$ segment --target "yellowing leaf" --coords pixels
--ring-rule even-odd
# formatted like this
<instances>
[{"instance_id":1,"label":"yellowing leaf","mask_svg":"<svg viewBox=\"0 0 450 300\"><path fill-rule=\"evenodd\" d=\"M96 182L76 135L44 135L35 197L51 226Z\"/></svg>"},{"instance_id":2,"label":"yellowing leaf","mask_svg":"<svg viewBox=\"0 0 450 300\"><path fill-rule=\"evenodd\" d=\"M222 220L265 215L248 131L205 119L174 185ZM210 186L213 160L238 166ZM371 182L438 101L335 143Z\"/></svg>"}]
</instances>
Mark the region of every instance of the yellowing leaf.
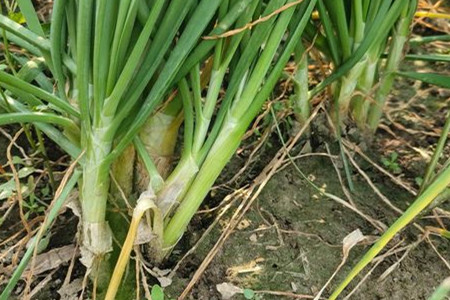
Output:
<instances>
[{"instance_id":1,"label":"yellowing leaf","mask_svg":"<svg viewBox=\"0 0 450 300\"><path fill-rule=\"evenodd\" d=\"M22 13L20 12L9 12L8 15L9 18L14 21L20 24L22 24L26 23L26 21Z\"/></svg>"}]
</instances>

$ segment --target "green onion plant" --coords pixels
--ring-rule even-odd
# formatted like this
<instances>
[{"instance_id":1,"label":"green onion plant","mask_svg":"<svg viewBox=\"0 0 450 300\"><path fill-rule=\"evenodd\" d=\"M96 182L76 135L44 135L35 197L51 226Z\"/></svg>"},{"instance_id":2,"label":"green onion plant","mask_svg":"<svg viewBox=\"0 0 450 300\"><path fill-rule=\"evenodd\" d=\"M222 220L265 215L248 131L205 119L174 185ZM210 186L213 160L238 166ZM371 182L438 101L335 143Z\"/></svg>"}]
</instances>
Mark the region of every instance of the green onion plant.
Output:
<instances>
[{"instance_id":1,"label":"green onion plant","mask_svg":"<svg viewBox=\"0 0 450 300\"><path fill-rule=\"evenodd\" d=\"M0 70L1 102L0 125L15 123L32 123L73 158L83 153L79 166L82 175L78 185L82 210L81 227L82 261L101 287L110 279L107 258L112 248L112 229L119 220L108 212L110 193L115 195L113 180L126 195L132 197L135 182L129 183L129 175L135 173L129 163L137 157L148 178L145 189L157 195L146 219L155 236L149 247L155 263L164 258L174 247L218 176L239 145L246 130L272 91L297 44L316 4L315 0L296 1L276 0L266 1L248 0L156 1L136 0L114 1L100 0L54 1L50 33L43 32L29 1L23 0L26 27L0 15L0 28L4 31L3 40L24 49L23 53L11 54L15 65L24 67L17 74L11 70ZM173 169L166 162L162 168L157 161L163 157L169 158L174 155L180 125L184 128L180 158ZM239 29L260 17L268 16L284 6L282 10L249 30ZM225 38L220 35L230 29L237 29L238 33ZM3 292L2 297L8 297L9 290ZM37 59L40 67L31 64ZM222 92L226 81L226 93Z\"/></svg>"},{"instance_id":2,"label":"green onion plant","mask_svg":"<svg viewBox=\"0 0 450 300\"><path fill-rule=\"evenodd\" d=\"M0 124L19 123L33 123L73 158L84 152L80 165L82 176L79 185L82 214L82 260L93 275L102 273L105 258L112 247L112 234L106 218L107 205L110 188L110 168L113 163L130 143L138 136L138 132L175 84L174 80L187 58L191 63L199 64L216 42L201 46L201 35L219 34L227 30L252 1L233 1L223 17L224 21L212 29L215 14L224 1L216 0L192 1L168 1L160 0L149 2L142 0L110 1L105 0L54 1L50 33L44 33L32 7L31 1L23 0L22 12L27 22L25 27L0 14L0 26L3 33L3 45L8 42L24 49L26 54L11 54L17 65L29 60L30 56L40 57L45 63L41 71L36 68L22 69L25 76L0 70L1 106L5 112L0 115ZM53 82L50 90L48 82ZM191 55L195 47L199 48Z\"/></svg>"},{"instance_id":3,"label":"green onion plant","mask_svg":"<svg viewBox=\"0 0 450 300\"><path fill-rule=\"evenodd\" d=\"M374 131L378 124L386 97L391 89L395 74L403 56L403 49L409 35L409 29L417 4L416 0L394 1L372 1L368 0L346 1L319 0L317 7L319 18L319 24L311 22L310 27L320 26L319 32L313 29L307 30L305 37L318 48L329 61L334 72L310 92L312 96L332 82L332 115L337 123L342 124L351 115L359 127L364 130ZM383 55L388 47L388 59L384 62Z\"/></svg>"}]
</instances>

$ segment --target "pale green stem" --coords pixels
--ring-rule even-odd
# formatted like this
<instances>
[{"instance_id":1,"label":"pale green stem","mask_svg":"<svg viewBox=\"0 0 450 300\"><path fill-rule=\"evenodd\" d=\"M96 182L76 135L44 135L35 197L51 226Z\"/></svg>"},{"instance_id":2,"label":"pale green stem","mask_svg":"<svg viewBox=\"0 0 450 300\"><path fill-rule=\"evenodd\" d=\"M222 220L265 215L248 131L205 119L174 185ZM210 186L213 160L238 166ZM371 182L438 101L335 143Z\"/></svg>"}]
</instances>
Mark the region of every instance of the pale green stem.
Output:
<instances>
[{"instance_id":1,"label":"pale green stem","mask_svg":"<svg viewBox=\"0 0 450 300\"><path fill-rule=\"evenodd\" d=\"M415 3L411 3L409 8L404 8L409 10L409 13L404 15L400 18L394 31L387 61L385 69L380 81L379 87L376 92L374 99L375 103L371 105L368 117L368 126L371 131L374 132L378 126L386 99L393 85L395 77L395 73L398 69L400 63L402 59L404 46L407 41L410 31L409 29L415 8Z\"/></svg>"},{"instance_id":2,"label":"pale green stem","mask_svg":"<svg viewBox=\"0 0 450 300\"><path fill-rule=\"evenodd\" d=\"M245 132L246 126L242 126L238 120L234 119L229 115L224 122L222 129L207 156L192 184L188 190L176 212L167 225L164 231L164 242L163 247L169 252L185 231L186 227L208 193L214 182L236 150L240 143L240 138Z\"/></svg>"},{"instance_id":3,"label":"pale green stem","mask_svg":"<svg viewBox=\"0 0 450 300\"><path fill-rule=\"evenodd\" d=\"M300 128L304 125L310 114L310 108L308 88L308 63L307 54L304 50L302 54L301 52L301 57L297 65L296 71L293 77L294 89L294 94L290 97L293 104L293 109L297 120L300 124Z\"/></svg>"},{"instance_id":4,"label":"pale green stem","mask_svg":"<svg viewBox=\"0 0 450 300\"><path fill-rule=\"evenodd\" d=\"M104 159L111 150L112 141L105 136L106 130L103 128L93 128L90 135L86 137L86 151L85 160L83 166L83 174L81 194L82 214L82 258L81 260L86 267L93 270L91 274L95 277L99 277L98 281L100 286L104 285L108 279L109 275L109 271L104 268L108 267L103 263L105 259L105 255L112 250L112 234L108 224L105 220L108 195L110 184L110 179L109 175L110 167L110 163Z\"/></svg>"},{"instance_id":5,"label":"pale green stem","mask_svg":"<svg viewBox=\"0 0 450 300\"><path fill-rule=\"evenodd\" d=\"M102 134L99 129L93 129L93 133L89 140L85 158L85 162L83 166L83 175L82 198L83 214L84 220L91 223L104 222L104 218L106 210L106 200L108 195L109 185L109 165L105 163L104 159L111 149L111 142L103 139Z\"/></svg>"},{"instance_id":6,"label":"pale green stem","mask_svg":"<svg viewBox=\"0 0 450 300\"><path fill-rule=\"evenodd\" d=\"M369 110L370 106L370 100L366 97L370 97L370 93L374 83L377 70L378 62L378 58L371 55L370 54L365 67L362 75L358 81L358 90L362 95L359 94L354 96L352 100L352 109L354 118L360 129L364 129L366 126L367 114Z\"/></svg>"},{"instance_id":7,"label":"pale green stem","mask_svg":"<svg viewBox=\"0 0 450 300\"><path fill-rule=\"evenodd\" d=\"M335 103L339 108L339 122L344 122L347 118L349 110L350 102L356 87L359 78L363 72L367 61L367 56L365 55L362 60L355 65L349 72L345 77L344 75L340 81L340 84L337 98Z\"/></svg>"},{"instance_id":8,"label":"pale green stem","mask_svg":"<svg viewBox=\"0 0 450 300\"><path fill-rule=\"evenodd\" d=\"M196 124L196 129L194 134L193 147L193 154L196 156L200 150L204 143L215 107L226 71L226 64L225 68L220 68L216 70L212 70L210 82L207 95L205 100L205 104L200 116L201 117L196 120L201 121Z\"/></svg>"},{"instance_id":9,"label":"pale green stem","mask_svg":"<svg viewBox=\"0 0 450 300\"><path fill-rule=\"evenodd\" d=\"M164 217L168 215L181 200L186 192L199 169L198 164L191 155L187 155L183 157L174 170L167 179L163 188L158 194L157 203Z\"/></svg>"}]
</instances>

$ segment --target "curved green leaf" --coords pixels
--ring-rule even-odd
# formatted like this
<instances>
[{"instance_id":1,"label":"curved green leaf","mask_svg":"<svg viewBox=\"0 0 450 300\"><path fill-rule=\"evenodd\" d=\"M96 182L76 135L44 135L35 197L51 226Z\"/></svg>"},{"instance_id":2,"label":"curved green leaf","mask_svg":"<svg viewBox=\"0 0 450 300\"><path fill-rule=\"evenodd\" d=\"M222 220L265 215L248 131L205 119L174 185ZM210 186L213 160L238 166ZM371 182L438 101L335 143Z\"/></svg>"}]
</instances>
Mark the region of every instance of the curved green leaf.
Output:
<instances>
[{"instance_id":1,"label":"curved green leaf","mask_svg":"<svg viewBox=\"0 0 450 300\"><path fill-rule=\"evenodd\" d=\"M419 55L415 54L407 54L406 56L405 54L405 59L412 60L430 61L435 62L450 62L450 55L436 54L423 54Z\"/></svg>"},{"instance_id":2,"label":"curved green leaf","mask_svg":"<svg viewBox=\"0 0 450 300\"><path fill-rule=\"evenodd\" d=\"M71 120L67 118L53 114L49 113L37 112L17 112L19 113L14 113L0 114L0 125L4 125L18 123L32 123L37 122L53 124L57 124L72 130L79 131L77 125Z\"/></svg>"},{"instance_id":3,"label":"curved green leaf","mask_svg":"<svg viewBox=\"0 0 450 300\"><path fill-rule=\"evenodd\" d=\"M41 51L49 52L50 48L50 41L38 35L30 30L19 24L0 14L0 28L2 28L14 35L22 39L33 46L38 48Z\"/></svg>"}]
</instances>

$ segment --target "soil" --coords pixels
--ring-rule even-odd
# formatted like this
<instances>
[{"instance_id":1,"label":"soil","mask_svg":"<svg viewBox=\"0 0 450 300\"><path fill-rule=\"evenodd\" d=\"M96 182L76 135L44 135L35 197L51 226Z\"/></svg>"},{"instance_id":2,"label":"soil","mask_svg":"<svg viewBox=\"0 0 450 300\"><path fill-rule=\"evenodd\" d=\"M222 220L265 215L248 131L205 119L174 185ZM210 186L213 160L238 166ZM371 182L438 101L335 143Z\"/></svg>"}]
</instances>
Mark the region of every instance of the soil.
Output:
<instances>
[{"instance_id":1,"label":"soil","mask_svg":"<svg viewBox=\"0 0 450 300\"><path fill-rule=\"evenodd\" d=\"M342 260L342 239L354 230L360 229L364 235L372 236L380 234L376 228L353 212L332 200L322 197L316 198L317 193L306 180L301 177L293 167L289 167L279 173L270 180L257 202L247 214L243 223L244 228L233 233L206 271L191 295L189 299L222 299L216 288L217 283L229 282L241 288L287 292L312 295L318 292L327 281ZM351 299L427 299L438 284L450 274L444 263L427 243L423 242L411 252L387 278L380 281L379 276L397 261L402 254L389 257L375 269L367 281L357 291ZM395 220L395 213L386 206L366 183L358 176L354 176L355 192L351 194L358 208L374 218L388 225ZM315 178L314 182L319 186L326 183L326 191L345 199L333 166L328 158L311 157L297 162L303 172ZM397 206L404 209L414 198L379 175L375 185ZM369 247L359 245L352 249L348 261L322 295L327 296ZM183 266L183 270L195 270L217 239L220 232L219 228L205 241L189 262ZM189 279L190 272L180 272L168 290L169 295L178 295L186 285ZM396 239L404 238L403 246L409 244L417 240L418 230L410 229ZM448 259L449 243L439 238L432 238L440 253ZM262 294L262 299L283 299L280 295ZM232 270L240 266L242 270L251 270L240 274L232 274ZM253 261L259 268L248 268ZM243 295L238 295L231 299L244 299ZM355 282L360 281L361 275Z\"/></svg>"}]
</instances>

